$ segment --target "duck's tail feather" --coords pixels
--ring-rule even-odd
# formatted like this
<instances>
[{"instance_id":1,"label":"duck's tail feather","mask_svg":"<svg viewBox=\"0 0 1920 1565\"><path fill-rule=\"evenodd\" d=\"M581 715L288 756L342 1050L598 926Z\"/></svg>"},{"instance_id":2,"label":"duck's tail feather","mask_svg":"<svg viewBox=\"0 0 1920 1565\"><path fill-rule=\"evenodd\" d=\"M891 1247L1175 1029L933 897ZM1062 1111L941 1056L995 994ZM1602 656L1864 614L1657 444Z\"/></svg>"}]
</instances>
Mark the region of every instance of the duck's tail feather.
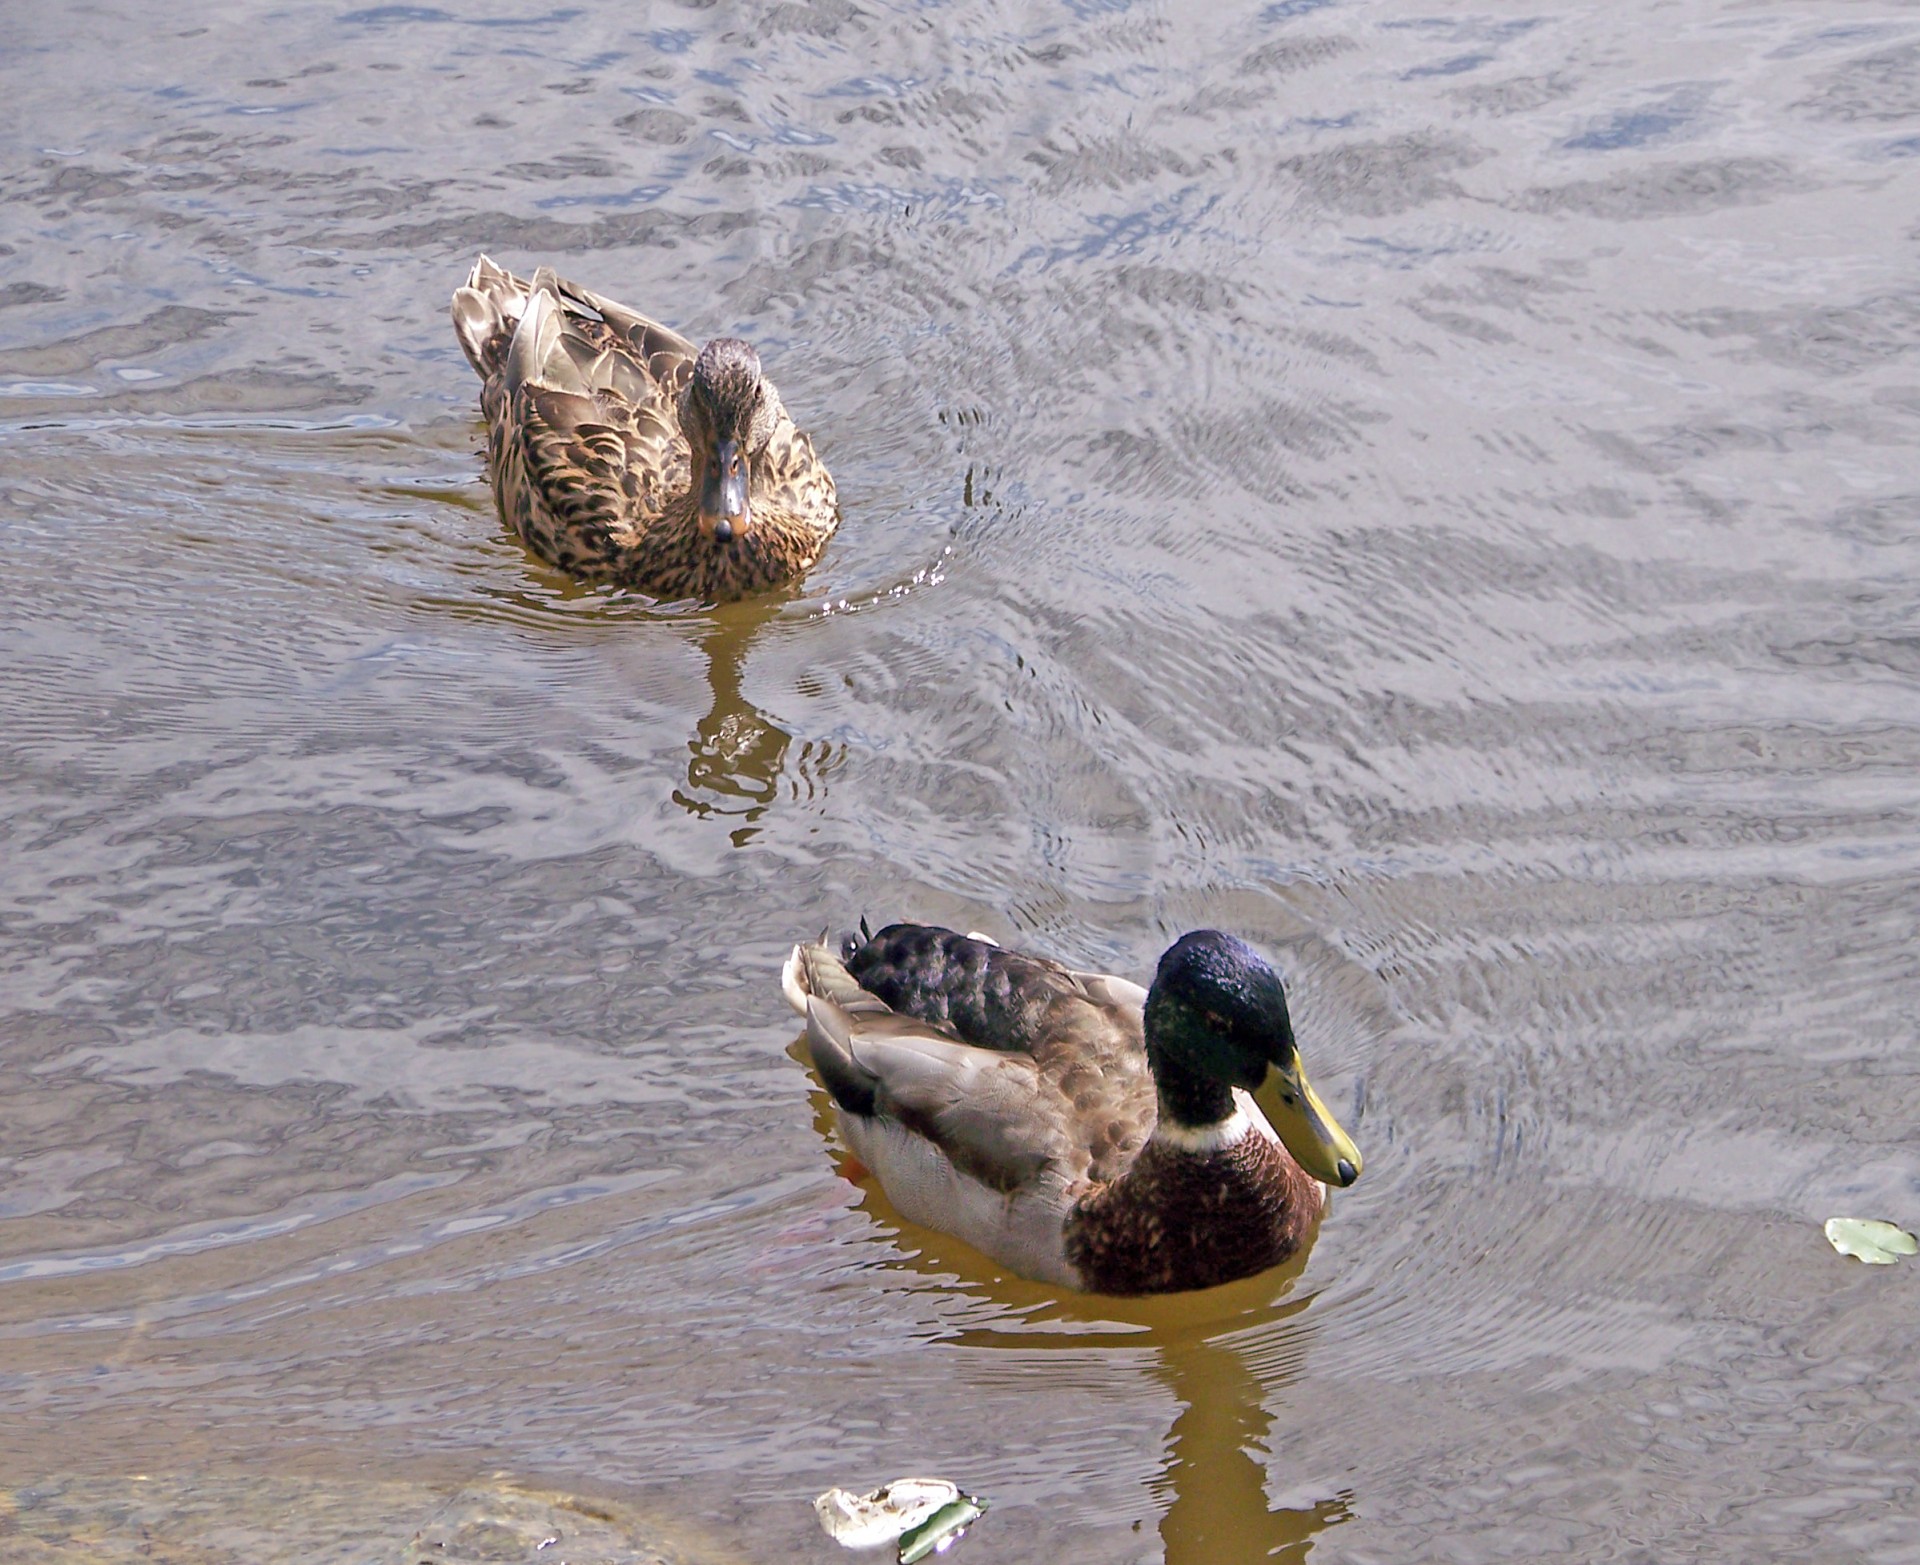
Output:
<instances>
[{"instance_id":1,"label":"duck's tail feather","mask_svg":"<svg viewBox=\"0 0 1920 1565\"><path fill-rule=\"evenodd\" d=\"M544 295L551 301L553 317L562 328L570 321L593 326L592 341L563 332L557 340L577 374L567 377L595 385L613 385L632 399L649 389L632 368L625 368L627 354L643 375L664 386L682 377L698 351L686 338L630 308L557 275L550 266L540 265L529 279L519 278L483 254L475 263L464 286L455 291L452 302L453 326L467 359L484 381L503 368L532 302ZM603 352L608 338L625 343L623 355L615 359ZM550 354L542 366L555 368Z\"/></svg>"},{"instance_id":2,"label":"duck's tail feather","mask_svg":"<svg viewBox=\"0 0 1920 1565\"><path fill-rule=\"evenodd\" d=\"M827 1090L841 1109L867 1119L877 1114L882 1083L879 1077L860 1063L854 1051L852 1019L845 1009L817 996L807 996L805 1003L807 1048L813 1064Z\"/></svg>"},{"instance_id":3,"label":"duck's tail feather","mask_svg":"<svg viewBox=\"0 0 1920 1565\"><path fill-rule=\"evenodd\" d=\"M549 290L536 287L529 297L513 336L503 369L504 383L510 395L524 388L536 385L588 397L592 390L562 346L562 322L556 298Z\"/></svg>"},{"instance_id":4,"label":"duck's tail feather","mask_svg":"<svg viewBox=\"0 0 1920 1565\"><path fill-rule=\"evenodd\" d=\"M782 968L781 983L788 1004L805 1019L807 1049L816 1070L834 1100L847 1112L870 1118L877 1110L880 1080L856 1059L853 1036L858 1017L890 1014L883 1002L862 988L824 941L795 944Z\"/></svg>"},{"instance_id":5,"label":"duck's tail feather","mask_svg":"<svg viewBox=\"0 0 1920 1565\"><path fill-rule=\"evenodd\" d=\"M529 285L482 254L475 264L464 286L454 292L451 309L454 330L467 359L484 381L497 371L505 359L528 301Z\"/></svg>"},{"instance_id":6,"label":"duck's tail feather","mask_svg":"<svg viewBox=\"0 0 1920 1565\"><path fill-rule=\"evenodd\" d=\"M878 1014L889 1011L884 1002L861 986L848 970L842 958L823 942L796 943L783 966L781 978L782 990L790 1006L802 1017L809 1016L808 998L818 998L851 1015Z\"/></svg>"}]
</instances>

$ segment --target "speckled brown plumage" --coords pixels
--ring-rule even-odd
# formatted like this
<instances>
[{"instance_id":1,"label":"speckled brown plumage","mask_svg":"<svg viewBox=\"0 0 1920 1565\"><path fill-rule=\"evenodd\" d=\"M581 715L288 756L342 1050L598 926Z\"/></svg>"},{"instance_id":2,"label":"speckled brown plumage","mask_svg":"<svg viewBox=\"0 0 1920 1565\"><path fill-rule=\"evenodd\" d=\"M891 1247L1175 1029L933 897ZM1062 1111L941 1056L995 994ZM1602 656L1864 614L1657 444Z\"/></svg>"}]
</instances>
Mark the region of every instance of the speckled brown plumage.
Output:
<instances>
[{"instance_id":1,"label":"speckled brown plumage","mask_svg":"<svg viewBox=\"0 0 1920 1565\"><path fill-rule=\"evenodd\" d=\"M687 338L541 268L526 282L482 257L452 302L456 334L481 380L489 478L501 516L544 561L585 579L609 582L665 599L729 600L793 580L812 567L839 522L836 490L808 437L796 428L748 345L721 338L699 354ZM749 523L720 531L701 522L700 475L722 437L737 437L748 468Z\"/></svg>"}]
</instances>

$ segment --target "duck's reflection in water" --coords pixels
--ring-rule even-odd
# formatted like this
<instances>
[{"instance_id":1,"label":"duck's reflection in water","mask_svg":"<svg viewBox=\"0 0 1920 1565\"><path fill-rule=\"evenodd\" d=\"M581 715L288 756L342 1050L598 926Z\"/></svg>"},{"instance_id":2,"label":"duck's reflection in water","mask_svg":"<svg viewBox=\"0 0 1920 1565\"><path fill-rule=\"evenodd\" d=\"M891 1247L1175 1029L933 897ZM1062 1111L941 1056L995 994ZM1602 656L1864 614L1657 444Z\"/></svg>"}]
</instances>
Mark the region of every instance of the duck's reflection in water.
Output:
<instances>
[{"instance_id":1,"label":"duck's reflection in water","mask_svg":"<svg viewBox=\"0 0 1920 1565\"><path fill-rule=\"evenodd\" d=\"M1171 1428L1162 1475L1149 1486L1164 1506L1160 1529L1167 1565L1236 1561L1305 1561L1317 1533L1348 1518L1350 1496L1344 1493L1297 1508L1269 1503L1265 1460L1272 1422L1265 1389L1249 1360L1250 1345L1237 1333L1165 1344L1157 1370L1182 1407Z\"/></svg>"},{"instance_id":2,"label":"duck's reflection in water","mask_svg":"<svg viewBox=\"0 0 1920 1565\"><path fill-rule=\"evenodd\" d=\"M685 786L674 789L673 800L689 813L702 818L736 818L742 823L731 833L734 846L743 846L757 834L757 824L784 791L797 798L821 794L833 757L830 747L804 743L788 768L794 738L742 693L743 668L755 635L780 613L780 605L762 600L715 607L700 642L708 661L709 705L689 742Z\"/></svg>"}]
</instances>

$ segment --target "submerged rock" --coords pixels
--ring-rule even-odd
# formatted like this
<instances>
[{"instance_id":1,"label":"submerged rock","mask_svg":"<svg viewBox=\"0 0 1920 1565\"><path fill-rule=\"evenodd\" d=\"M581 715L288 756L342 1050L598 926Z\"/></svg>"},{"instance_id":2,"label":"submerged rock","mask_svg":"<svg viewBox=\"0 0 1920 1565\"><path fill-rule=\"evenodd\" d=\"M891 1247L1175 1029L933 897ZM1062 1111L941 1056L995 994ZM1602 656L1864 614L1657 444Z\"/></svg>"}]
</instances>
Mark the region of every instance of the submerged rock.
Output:
<instances>
[{"instance_id":1,"label":"submerged rock","mask_svg":"<svg viewBox=\"0 0 1920 1565\"><path fill-rule=\"evenodd\" d=\"M414 1565L741 1565L740 1560L686 1527L635 1505L522 1486L503 1476L456 1490L423 1484L270 1478L141 1475L129 1478L67 1477L0 1489L0 1565L284 1565L363 1565L370 1560Z\"/></svg>"}]
</instances>

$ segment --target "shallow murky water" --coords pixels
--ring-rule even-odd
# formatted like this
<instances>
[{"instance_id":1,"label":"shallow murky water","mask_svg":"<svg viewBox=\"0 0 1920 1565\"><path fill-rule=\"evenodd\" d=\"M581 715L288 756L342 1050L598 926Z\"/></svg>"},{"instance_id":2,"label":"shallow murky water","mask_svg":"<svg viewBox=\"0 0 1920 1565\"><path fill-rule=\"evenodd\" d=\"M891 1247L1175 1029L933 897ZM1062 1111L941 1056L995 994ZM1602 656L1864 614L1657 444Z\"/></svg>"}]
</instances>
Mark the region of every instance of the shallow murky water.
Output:
<instances>
[{"instance_id":1,"label":"shallow murky water","mask_svg":"<svg viewBox=\"0 0 1920 1565\"><path fill-rule=\"evenodd\" d=\"M1163 0L754 0L740 5L0 8L0 512L6 536L0 1154L0 1481L58 1473L450 1484L492 1469L669 1504L756 1558L835 1558L804 1502L826 1485L941 1472L994 1502L962 1553L979 1561L1920 1559L1920 1270L1843 1263L1817 1227L1834 1212L1920 1219L1920 807L1920 20L1898 7L1716 1L1443 13L1393 0L1178 7ZM1217 922L1283 958L1307 1060L1369 1159L1298 1274L1124 1309L1007 1281L841 1178L774 982L789 940L862 914L944 919L1140 976L1176 930ZM517 267L545 260L696 335L748 334L838 476L847 521L819 570L787 599L694 613L567 586L502 534L477 476L473 386L444 306L480 248Z\"/></svg>"}]
</instances>

